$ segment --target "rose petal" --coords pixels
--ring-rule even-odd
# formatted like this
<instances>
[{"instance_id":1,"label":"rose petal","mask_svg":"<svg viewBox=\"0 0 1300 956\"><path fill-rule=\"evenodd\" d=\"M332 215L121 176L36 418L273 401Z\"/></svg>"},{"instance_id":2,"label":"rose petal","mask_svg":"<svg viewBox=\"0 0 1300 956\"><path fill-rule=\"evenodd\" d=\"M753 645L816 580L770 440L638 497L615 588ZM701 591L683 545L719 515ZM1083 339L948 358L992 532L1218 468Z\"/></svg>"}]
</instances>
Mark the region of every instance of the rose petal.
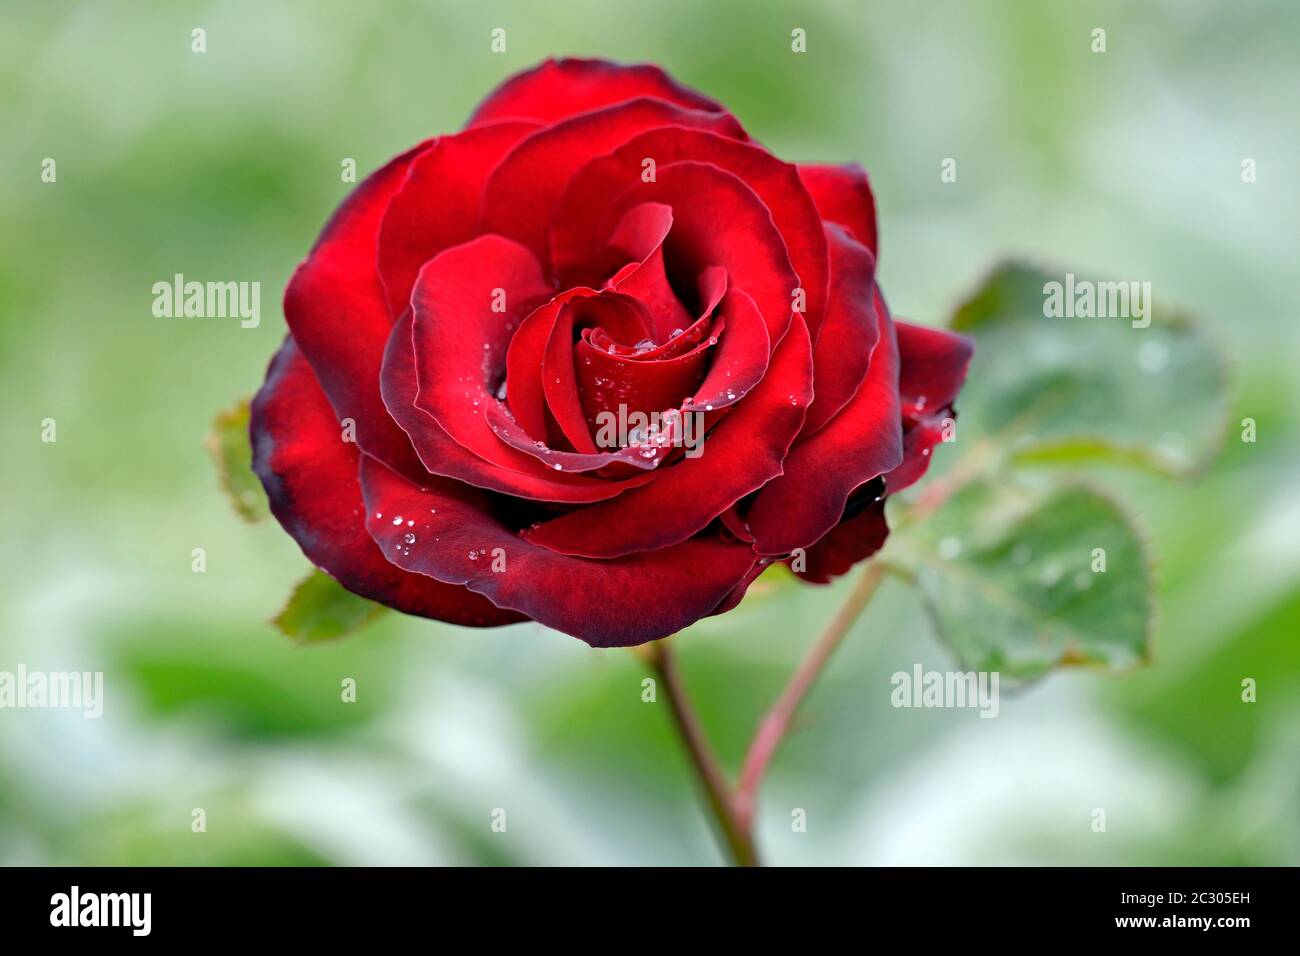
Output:
<instances>
[{"instance_id":1,"label":"rose petal","mask_svg":"<svg viewBox=\"0 0 1300 956\"><path fill-rule=\"evenodd\" d=\"M576 287L558 295L526 316L511 341L507 357L507 404L516 422L533 441L545 445L562 437L564 432L548 406L548 394L565 383L553 381L558 377L567 380L575 403L577 399L571 368L562 376L554 371L547 373L545 365L548 352L554 339L556 349L567 346L568 365L572 365L572 345L576 316L574 302L582 299L589 314L594 310L599 319L624 336L642 336L648 333L644 312L629 297L614 293L604 293L583 287ZM577 427L586 428L579 413ZM551 358L555 363L564 356ZM593 445L584 451L595 451Z\"/></svg>"},{"instance_id":2,"label":"rose petal","mask_svg":"<svg viewBox=\"0 0 1300 956\"><path fill-rule=\"evenodd\" d=\"M883 499L869 501L861 511L844 519L819 540L807 549L797 574L811 583L826 584L833 578L845 573L856 564L878 551L883 545L889 533Z\"/></svg>"},{"instance_id":3,"label":"rose petal","mask_svg":"<svg viewBox=\"0 0 1300 956\"><path fill-rule=\"evenodd\" d=\"M693 539L670 548L609 561L594 561L560 555L522 539L494 514L491 496L461 484L435 478L425 491L369 458L361 469L369 531L382 550L403 568L482 593L497 606L512 608L543 624L599 647L635 645L673 634L709 613L746 577L756 558L747 546L713 536ZM405 538L400 528L373 516L377 513L421 516L415 544L395 546Z\"/></svg>"},{"instance_id":4,"label":"rose petal","mask_svg":"<svg viewBox=\"0 0 1300 956\"><path fill-rule=\"evenodd\" d=\"M955 416L951 406L964 380L973 351L971 339L948 331L898 322L896 326L900 350L900 390L904 420L904 458L902 463L888 475L889 493L897 493L919 480L928 469L933 448L944 439L947 422Z\"/></svg>"},{"instance_id":5,"label":"rose petal","mask_svg":"<svg viewBox=\"0 0 1300 956\"><path fill-rule=\"evenodd\" d=\"M783 239L763 202L741 179L713 165L696 162L681 162L657 167L657 181L643 184L638 178L619 195L591 194L576 188L583 182L583 173L576 176L557 209L551 235L552 260L562 286L600 284L622 265L606 243L626 211L644 202L664 203L673 207L673 227L665 247L669 271L695 276L711 265L725 268L729 285L747 291L763 315L773 347L789 327L792 310L792 292L798 285Z\"/></svg>"},{"instance_id":6,"label":"rose petal","mask_svg":"<svg viewBox=\"0 0 1300 956\"><path fill-rule=\"evenodd\" d=\"M813 200L822 219L842 226L878 256L878 238L876 213L874 199L866 171L857 164L832 165L800 164L798 170L800 178Z\"/></svg>"},{"instance_id":7,"label":"rose petal","mask_svg":"<svg viewBox=\"0 0 1300 956\"><path fill-rule=\"evenodd\" d=\"M572 351L576 357L581 407L587 428L596 428L602 414L611 414L625 418L634 413L650 414L678 408L702 383L712 351L707 347L649 362L638 361L633 357L596 349L588 341L580 341Z\"/></svg>"},{"instance_id":8,"label":"rose petal","mask_svg":"<svg viewBox=\"0 0 1300 956\"><path fill-rule=\"evenodd\" d=\"M670 285L663 257L663 243L671 229L673 220L671 206L655 203L644 203L629 210L615 229L610 244L628 255L632 261L630 269L620 271L609 283L610 287L636 298L644 303L651 317L650 335L657 342L663 343L670 339L673 330L686 328L693 324L690 314Z\"/></svg>"},{"instance_id":9,"label":"rose petal","mask_svg":"<svg viewBox=\"0 0 1300 956\"><path fill-rule=\"evenodd\" d=\"M905 414L925 415L929 410L951 405L965 380L974 347L971 339L953 332L899 321L895 323L900 351L900 392L903 397Z\"/></svg>"},{"instance_id":10,"label":"rose petal","mask_svg":"<svg viewBox=\"0 0 1300 956\"><path fill-rule=\"evenodd\" d=\"M542 365L542 385L551 416L573 449L582 453L594 454L598 450L593 440L584 397L581 393L574 355L584 343L580 341L575 346L575 332L580 329L616 328L623 339L647 335L649 315L637 301L619 293L601 292L590 296L575 296L564 303L548 337Z\"/></svg>"},{"instance_id":11,"label":"rose petal","mask_svg":"<svg viewBox=\"0 0 1300 956\"><path fill-rule=\"evenodd\" d=\"M505 235L532 249L545 268L548 264L548 230L556 206L569 180L588 160L608 152L644 130L669 125L713 129L727 137L744 138L744 131L730 114L687 109L661 99L641 98L568 118L533 135L521 143L493 172L482 191L481 231Z\"/></svg>"},{"instance_id":12,"label":"rose petal","mask_svg":"<svg viewBox=\"0 0 1300 956\"><path fill-rule=\"evenodd\" d=\"M549 59L532 69L512 76L486 97L472 115L467 125L471 127L502 119L530 119L552 124L573 115L639 97L654 97L686 108L714 112L727 112L718 102L679 84L658 67L650 64L622 65L599 59L564 58L559 60Z\"/></svg>"},{"instance_id":13,"label":"rose petal","mask_svg":"<svg viewBox=\"0 0 1300 956\"><path fill-rule=\"evenodd\" d=\"M833 418L855 395L868 370L872 353L879 338L879 329L872 305L874 293L874 258L868 249L833 223L825 228L830 253L831 273L830 300L822 330L814 351L814 378L816 395L804 427L804 435L812 434Z\"/></svg>"},{"instance_id":14,"label":"rose petal","mask_svg":"<svg viewBox=\"0 0 1300 956\"><path fill-rule=\"evenodd\" d=\"M877 295L875 308L881 338L874 352L868 374L852 400L821 430L797 442L785 459L785 473L761 489L745 516L755 539L755 548L761 554L784 555L799 547L807 548L838 523L853 492L863 484L896 467L903 459L901 417L897 388L899 363L897 340L883 298Z\"/></svg>"},{"instance_id":15,"label":"rose petal","mask_svg":"<svg viewBox=\"0 0 1300 956\"><path fill-rule=\"evenodd\" d=\"M528 540L568 554L607 558L672 546L700 531L735 502L780 474L787 450L800 431L811 396L812 349L801 318L797 315L789 333L778 347L766 375L754 390L709 432L701 445L699 457L683 457L661 472L655 481L611 500L546 521L523 533Z\"/></svg>"},{"instance_id":16,"label":"rose petal","mask_svg":"<svg viewBox=\"0 0 1300 956\"><path fill-rule=\"evenodd\" d=\"M439 254L423 267L412 294L413 334L419 390L415 405L430 414L453 439L484 459L521 470L523 463L502 446L484 418L483 407L496 402L495 387L505 368L507 351L515 326L551 293L536 261L528 249L503 237L483 236Z\"/></svg>"},{"instance_id":17,"label":"rose petal","mask_svg":"<svg viewBox=\"0 0 1300 956\"><path fill-rule=\"evenodd\" d=\"M418 390L412 334L412 319L409 311L393 330L385 357L382 375L384 401L391 415L408 434L422 461L430 473L464 481L474 486L541 502L582 503L610 498L641 481L652 479L653 474L620 483L558 472L531 456L512 456L506 448L492 460L486 460L457 443L441 428L433 417L415 405Z\"/></svg>"},{"instance_id":18,"label":"rose petal","mask_svg":"<svg viewBox=\"0 0 1300 956\"><path fill-rule=\"evenodd\" d=\"M704 130L675 128L663 128L639 134L606 156L593 160L575 174L569 186L570 203L557 206L557 220L563 220L574 204L585 198L593 206L592 217L599 212L603 203L623 195L631 185L641 185L648 195L651 184L642 183L644 159L649 157L656 162L656 177L662 178L665 167L684 162L706 163L739 177L766 208L786 248L790 263L805 293L804 317L814 343L818 337L827 299L827 249L818 211L803 186L797 168L778 159L763 148ZM720 217L712 223L714 231L725 232L721 227L732 225ZM792 305L793 286L784 290L787 308ZM706 202L706 195L699 195L694 202ZM717 258L711 264L727 265Z\"/></svg>"},{"instance_id":19,"label":"rose petal","mask_svg":"<svg viewBox=\"0 0 1300 956\"><path fill-rule=\"evenodd\" d=\"M358 471L360 454L354 444L343 441L336 416L295 341L288 337L270 365L265 383L252 403L250 427L254 469L266 489L272 512L309 559L350 591L407 613L472 626L495 626L525 619L516 611L499 609L483 596L465 588L404 571L385 560L373 538L366 532ZM399 542L406 529L404 521L399 531Z\"/></svg>"},{"instance_id":20,"label":"rose petal","mask_svg":"<svg viewBox=\"0 0 1300 956\"><path fill-rule=\"evenodd\" d=\"M421 267L438 252L467 241L481 231L476 228L483 188L493 169L520 141L539 128L535 123L515 121L488 125L440 139L410 164L404 183L391 200L379 230L378 263L390 312L395 319L409 306L411 291Z\"/></svg>"},{"instance_id":21,"label":"rose petal","mask_svg":"<svg viewBox=\"0 0 1300 956\"><path fill-rule=\"evenodd\" d=\"M308 360L338 417L352 419L360 448L412 476L423 471L410 443L386 412L380 395L379 374L384 350L393 322L375 263L380 222L388 203L401 187L410 163L430 146L428 141L397 157L358 185L330 219L306 260L297 268L285 292L284 310L287 323L300 350Z\"/></svg>"}]
</instances>

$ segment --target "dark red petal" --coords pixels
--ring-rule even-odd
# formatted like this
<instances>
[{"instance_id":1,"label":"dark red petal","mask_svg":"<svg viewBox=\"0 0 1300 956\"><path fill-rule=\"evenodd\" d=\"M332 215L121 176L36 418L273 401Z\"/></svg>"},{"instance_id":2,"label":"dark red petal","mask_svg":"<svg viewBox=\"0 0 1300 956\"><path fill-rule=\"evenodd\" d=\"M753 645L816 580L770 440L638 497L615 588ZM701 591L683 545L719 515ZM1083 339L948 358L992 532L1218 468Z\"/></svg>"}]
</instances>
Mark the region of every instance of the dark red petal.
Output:
<instances>
[{"instance_id":1,"label":"dark red petal","mask_svg":"<svg viewBox=\"0 0 1300 956\"><path fill-rule=\"evenodd\" d=\"M711 356L711 348L707 346L655 361L643 362L632 356L600 350L583 339L570 352L576 359L577 376L580 386L579 397L585 425L594 430L602 413L619 414L622 407L624 417L636 412L648 414L678 408L693 395L703 379Z\"/></svg>"},{"instance_id":2,"label":"dark red petal","mask_svg":"<svg viewBox=\"0 0 1300 956\"><path fill-rule=\"evenodd\" d=\"M645 312L636 301L624 295L578 287L562 293L531 312L521 323L510 344L507 359L507 404L519 426L534 440L547 445L574 431L570 440L576 449L588 453L596 451L588 434L584 440L579 432L586 431L573 370L573 344L575 327L603 324L615 334L635 340L648 334ZM563 396L570 396L575 407L564 407Z\"/></svg>"},{"instance_id":3,"label":"dark red petal","mask_svg":"<svg viewBox=\"0 0 1300 956\"><path fill-rule=\"evenodd\" d=\"M524 430L497 396L496 385L506 373L508 351L518 323L551 296L536 261L525 247L499 236L485 235L441 253L423 267L412 295L413 333L418 390L415 406L430 415L453 440L487 462L522 473L531 473L542 458L558 472L594 471L619 462L641 469L654 467L656 461L642 462L631 451L594 455L553 452ZM598 294L580 288L565 295ZM504 312L492 311L497 303L504 304Z\"/></svg>"},{"instance_id":4,"label":"dark red petal","mask_svg":"<svg viewBox=\"0 0 1300 956\"><path fill-rule=\"evenodd\" d=\"M889 530L886 522L883 499L872 503L859 513L843 520L806 551L797 574L811 583L828 583L834 577L844 574L855 564L873 554L883 546Z\"/></svg>"},{"instance_id":5,"label":"dark red petal","mask_svg":"<svg viewBox=\"0 0 1300 956\"><path fill-rule=\"evenodd\" d=\"M831 266L830 299L821 335L817 341L814 353L814 378L816 395L804 427L805 436L815 432L833 418L855 395L868 370L872 353L879 338L879 329L872 304L874 293L874 258L869 250L837 225L825 226Z\"/></svg>"},{"instance_id":6,"label":"dark red petal","mask_svg":"<svg viewBox=\"0 0 1300 956\"><path fill-rule=\"evenodd\" d=\"M744 131L730 114L686 109L660 99L641 98L568 118L527 138L493 171L482 194L481 231L507 236L531 248L545 267L548 255L547 236L553 212L569 180L586 161L612 150L643 130L670 125L711 129L730 137L744 138Z\"/></svg>"},{"instance_id":7,"label":"dark red petal","mask_svg":"<svg viewBox=\"0 0 1300 956\"><path fill-rule=\"evenodd\" d=\"M693 323L690 315L669 283L663 256L663 243L671 230L673 219L671 207L655 203L645 203L630 209L616 228L610 244L626 253L632 262L609 282L610 287L641 300L651 315L651 335L656 342L664 343L670 339L674 330L685 329Z\"/></svg>"},{"instance_id":8,"label":"dark red petal","mask_svg":"<svg viewBox=\"0 0 1300 956\"><path fill-rule=\"evenodd\" d=\"M358 471L360 454L354 444L344 442L332 408L293 339L289 337L271 363L266 380L252 404L250 427L254 468L267 491L272 512L312 562L355 593L407 613L466 625L493 626L525 619L518 612L499 609L481 595L467 589L403 571L386 560L372 537L366 532Z\"/></svg>"},{"instance_id":9,"label":"dark red petal","mask_svg":"<svg viewBox=\"0 0 1300 956\"><path fill-rule=\"evenodd\" d=\"M748 589L760 575L773 564L769 558L760 558L751 569L750 573L740 582L736 585L723 601L711 612L710 616L723 614L737 607L743 599Z\"/></svg>"},{"instance_id":10,"label":"dark red petal","mask_svg":"<svg viewBox=\"0 0 1300 956\"><path fill-rule=\"evenodd\" d=\"M385 357L382 375L383 398L390 414L408 434L426 468L430 473L460 480L479 487L519 497L545 502L581 503L611 498L637 482L620 483L555 472L532 456L518 456L517 462L503 462L510 456L507 448L497 456L498 461L485 460L454 441L429 414L414 405L418 391L412 335L412 319L409 311L394 328ZM654 475L648 474L637 481L649 480Z\"/></svg>"},{"instance_id":11,"label":"dark red petal","mask_svg":"<svg viewBox=\"0 0 1300 956\"><path fill-rule=\"evenodd\" d=\"M483 413L485 406L498 402L494 391L505 369L507 351L516 325L551 294L535 259L526 248L503 237L486 235L441 253L423 267L412 294L413 334L419 390L416 406L432 415L441 427L462 446L490 461L523 471L526 465L497 439Z\"/></svg>"},{"instance_id":12,"label":"dark red petal","mask_svg":"<svg viewBox=\"0 0 1300 956\"><path fill-rule=\"evenodd\" d=\"M362 449L412 476L423 471L408 439L387 414L380 395L379 375L384 349L393 323L376 266L378 235L382 215L403 182L410 163L429 146L427 142L399 156L357 186L326 225L308 258L297 268L286 290L283 310L292 335L314 371L338 417L355 421L357 442Z\"/></svg>"},{"instance_id":13,"label":"dark red petal","mask_svg":"<svg viewBox=\"0 0 1300 956\"><path fill-rule=\"evenodd\" d=\"M786 452L800 430L812 394L811 381L812 361L811 346L801 317L797 317L776 351L766 375L744 402L740 402L706 435L697 458L684 457L662 472L655 481L612 500L593 505L543 523L523 533L527 539L557 551L590 557L615 558L635 552L674 546L702 529L737 501L781 473Z\"/></svg>"},{"instance_id":14,"label":"dark red petal","mask_svg":"<svg viewBox=\"0 0 1300 956\"><path fill-rule=\"evenodd\" d=\"M485 416L490 427L500 440L511 448L533 457L551 467L557 474L599 472L603 475L623 479L632 484L644 483L648 475L636 475L635 471L650 472L672 454L672 446L659 449L627 447L605 452L585 453L556 449L533 439L509 416L505 406L499 403L491 403L486 408ZM625 482L615 486L621 490L631 486Z\"/></svg>"},{"instance_id":15,"label":"dark red petal","mask_svg":"<svg viewBox=\"0 0 1300 956\"><path fill-rule=\"evenodd\" d=\"M878 255L878 235L874 198L866 171L857 164L833 165L799 164L799 175L823 219L843 226L860 242L867 246L874 254Z\"/></svg>"},{"instance_id":16,"label":"dark red petal","mask_svg":"<svg viewBox=\"0 0 1300 956\"><path fill-rule=\"evenodd\" d=\"M580 638L593 646L630 646L673 634L711 612L749 572L756 558L747 546L704 536L669 548L610 561L595 561L560 555L524 540L494 515L492 496L464 485L435 478L425 491L369 458L361 470L369 530L384 552L403 568L482 593L499 606L512 608L543 624ZM377 513L404 517L401 526L373 517ZM418 524L405 531L405 521L413 518Z\"/></svg>"},{"instance_id":17,"label":"dark red petal","mask_svg":"<svg viewBox=\"0 0 1300 956\"><path fill-rule=\"evenodd\" d=\"M689 405L692 410L709 412L729 406L739 401L761 381L768 368L772 350L762 318L750 297L739 289L727 289L719 309L720 323L725 323L715 358L704 380L691 398ZM803 394L802 387L793 394Z\"/></svg>"},{"instance_id":18,"label":"dark red petal","mask_svg":"<svg viewBox=\"0 0 1300 956\"><path fill-rule=\"evenodd\" d=\"M900 351L900 392L903 397L904 413L923 416L934 409L951 405L964 382L974 347L970 338L946 330L916 325L900 321L895 323Z\"/></svg>"},{"instance_id":19,"label":"dark red petal","mask_svg":"<svg viewBox=\"0 0 1300 956\"><path fill-rule=\"evenodd\" d=\"M942 441L944 431L943 425L945 414L920 421L905 421L903 445L904 453L902 462L886 476L890 494L901 491L921 479L928 469L934 447Z\"/></svg>"},{"instance_id":20,"label":"dark red petal","mask_svg":"<svg viewBox=\"0 0 1300 956\"><path fill-rule=\"evenodd\" d=\"M681 162L657 167L657 182L643 183L638 177L619 195L609 195L613 184L607 184L604 193L588 193L580 187L584 175L577 175L557 209L551 235L552 260L563 286L600 284L622 265L606 243L627 210L644 202L664 203L673 207L673 227L665 247L671 273L676 262L681 274L697 275L711 265L724 268L730 285L748 293L762 314L774 347L791 323L793 291L798 283L783 239L761 199L738 177L709 163Z\"/></svg>"},{"instance_id":21,"label":"dark red petal","mask_svg":"<svg viewBox=\"0 0 1300 956\"><path fill-rule=\"evenodd\" d=\"M652 184L641 183L644 159L654 159L660 179L666 166L683 162L707 163L739 178L765 206L787 249L789 260L805 293L804 317L814 343L818 337L827 298L827 250L818 211L802 184L797 170L758 146L702 130L667 127L640 134L609 154L587 164L574 176L567 194L571 203L587 199L597 213L603 203L623 195L630 186L640 185L645 192L634 191L632 195L648 199ZM728 221L720 217L713 222L714 230L725 233ZM787 310L792 304L793 286L785 290ZM568 207L563 199L556 216L563 217ZM719 261L709 264L727 265Z\"/></svg>"},{"instance_id":22,"label":"dark red petal","mask_svg":"<svg viewBox=\"0 0 1300 956\"><path fill-rule=\"evenodd\" d=\"M876 311L881 335L866 378L853 398L832 421L816 433L797 442L785 460L785 473L761 489L745 517L755 538L755 547L761 554L782 555L817 541L841 519L850 495L862 484L896 467L903 458L901 419L898 394L898 362L897 339L882 297L876 296Z\"/></svg>"},{"instance_id":23,"label":"dark red petal","mask_svg":"<svg viewBox=\"0 0 1300 956\"><path fill-rule=\"evenodd\" d=\"M484 186L490 174L513 147L540 126L530 122L510 122L489 125L455 135L442 137L411 163L402 187L394 196L382 221L379 234L378 261L391 316L399 317L409 305L411 290L421 267L437 253L468 240L480 232L476 228Z\"/></svg>"},{"instance_id":24,"label":"dark red petal","mask_svg":"<svg viewBox=\"0 0 1300 956\"><path fill-rule=\"evenodd\" d=\"M657 66L647 64L623 65L597 59L566 58L546 61L532 69L512 76L491 93L474 112L467 125L476 126L496 120L521 118L553 123L574 115L640 97L654 97L686 108L714 112L726 112L717 102L679 84Z\"/></svg>"},{"instance_id":25,"label":"dark red petal","mask_svg":"<svg viewBox=\"0 0 1300 956\"><path fill-rule=\"evenodd\" d=\"M919 480L927 471L934 447L944 439L947 422L954 417L952 404L964 380L973 351L973 343L968 338L948 331L898 322L897 328L900 351L900 389L904 422L904 458L902 463L887 476L889 493L897 493Z\"/></svg>"},{"instance_id":26,"label":"dark red petal","mask_svg":"<svg viewBox=\"0 0 1300 956\"><path fill-rule=\"evenodd\" d=\"M643 306L634 299L619 293L604 291L589 297L575 296L566 302L549 336L543 360L542 379L548 408L554 420L575 450L586 453L596 453L587 415L587 404L580 390L580 378L575 363L582 347L590 348L574 334L580 330L602 329L625 341L638 342L649 334L649 316ZM584 376L591 370L584 369Z\"/></svg>"}]
</instances>

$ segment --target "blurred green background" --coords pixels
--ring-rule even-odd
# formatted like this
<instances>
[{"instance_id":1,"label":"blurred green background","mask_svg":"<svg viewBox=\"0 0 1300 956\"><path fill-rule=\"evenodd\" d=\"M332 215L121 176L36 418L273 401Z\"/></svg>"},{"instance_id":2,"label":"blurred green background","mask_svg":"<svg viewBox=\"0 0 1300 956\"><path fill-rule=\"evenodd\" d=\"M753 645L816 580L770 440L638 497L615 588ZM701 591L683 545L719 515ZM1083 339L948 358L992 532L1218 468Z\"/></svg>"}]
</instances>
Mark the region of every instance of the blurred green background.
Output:
<instances>
[{"instance_id":1,"label":"blurred green background","mask_svg":"<svg viewBox=\"0 0 1300 956\"><path fill-rule=\"evenodd\" d=\"M0 9L0 393L4 467L0 669L104 670L106 713L97 722L68 711L0 711L0 863L205 863L712 863L720 861L662 707L640 702L642 666L628 651L598 651L532 624L485 633L390 615L365 633L326 647L298 648L267 625L307 562L275 523L245 526L224 501L201 443L215 411L255 389L284 331L277 303L288 276L347 187L338 174L344 156L366 171L423 137L459 127L476 101L505 76L552 54L651 60L730 106L755 136L787 160L861 161L872 173L880 209L883 283L899 315L940 323L998 258L1014 253L1083 273L1151 281L1160 300L1182 302L1211 325L1233 369L1233 426L1218 464L1194 483L1105 474L1098 479L1127 496L1149 535L1159 583L1155 663L1125 677L1059 673L1002 702L1001 715L891 709L889 674L950 661L905 587L887 582L809 702L763 793L760 836L769 860L790 863L1300 864L1300 466L1296 281L1300 78L1300 24L1292 0L1269 2L660 2L553 0L518 2L8 2ZM703 720L733 769L758 718L846 589L761 585L737 612L699 624L676 642ZM151 285L173 276L262 282L262 323L153 318ZM1257 418L1259 442L1241 444L1236 421ZM958 159L958 183L939 182L942 158ZM508 53L489 52L492 28L507 29ZM1240 680L1258 680L1258 703L1241 703ZM342 678L357 679L357 703L339 702ZM807 30L808 53L790 52L792 28ZM207 53L190 53L192 28L207 30ZM1107 53L1090 52L1092 28L1107 29ZM1257 160L1258 182L1240 182L1242 158ZM192 548L207 549L207 573L191 573ZM43 158L57 159L57 183L40 182ZM57 443L40 442L43 418L57 420ZM507 809L507 833L490 832L490 813ZM791 832L793 807L807 811L807 833ZM207 833L190 832L195 807L207 811ZM1090 828L1096 807L1107 809L1107 833Z\"/></svg>"}]
</instances>

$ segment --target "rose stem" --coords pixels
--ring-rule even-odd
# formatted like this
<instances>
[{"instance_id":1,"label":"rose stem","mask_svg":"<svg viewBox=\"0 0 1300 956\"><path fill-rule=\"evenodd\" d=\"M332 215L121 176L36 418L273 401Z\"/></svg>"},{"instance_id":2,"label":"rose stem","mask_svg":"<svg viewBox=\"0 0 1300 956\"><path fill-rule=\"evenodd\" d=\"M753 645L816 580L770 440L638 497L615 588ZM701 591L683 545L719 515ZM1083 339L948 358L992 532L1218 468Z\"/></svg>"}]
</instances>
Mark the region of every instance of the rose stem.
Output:
<instances>
[{"instance_id":1,"label":"rose stem","mask_svg":"<svg viewBox=\"0 0 1300 956\"><path fill-rule=\"evenodd\" d=\"M722 837L735 864L743 866L760 866L758 855L748 828L741 825L730 787L705 737L688 699L669 641L665 639L646 645L642 655L656 672L666 692L673 716Z\"/></svg>"},{"instance_id":2,"label":"rose stem","mask_svg":"<svg viewBox=\"0 0 1300 956\"><path fill-rule=\"evenodd\" d=\"M869 564L854 586L848 597L806 656L759 727L746 755L734 804L745 834L751 835L758 788L766 768L786 734L797 710L824 669L832 654L848 634L872 597L886 569L879 561Z\"/></svg>"}]
</instances>

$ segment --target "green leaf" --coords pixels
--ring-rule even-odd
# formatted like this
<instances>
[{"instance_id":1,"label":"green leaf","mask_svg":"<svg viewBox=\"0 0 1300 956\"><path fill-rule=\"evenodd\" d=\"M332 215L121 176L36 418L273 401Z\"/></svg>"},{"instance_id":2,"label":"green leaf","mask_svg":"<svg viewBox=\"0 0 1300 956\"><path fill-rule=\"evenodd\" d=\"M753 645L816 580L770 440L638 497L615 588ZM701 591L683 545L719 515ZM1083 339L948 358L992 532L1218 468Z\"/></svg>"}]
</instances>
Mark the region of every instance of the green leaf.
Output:
<instances>
[{"instance_id":1,"label":"green leaf","mask_svg":"<svg viewBox=\"0 0 1300 956\"><path fill-rule=\"evenodd\" d=\"M1019 264L1005 264L995 269L976 294L956 311L951 326L977 340L976 355L959 401L963 427L1013 443L1016 458L1027 463L1072 463L1107 462L1138 466L1169 475L1187 474L1204 466L1220 449L1228 424L1226 373L1213 342L1187 316L1168 307L1158 288L1147 303L1150 325L1125 317L1046 317L1046 285L1053 281L1065 286L1066 276ZM1088 279L1076 277L1076 288Z\"/></svg>"},{"instance_id":2,"label":"green leaf","mask_svg":"<svg viewBox=\"0 0 1300 956\"><path fill-rule=\"evenodd\" d=\"M891 555L914 579L942 637L967 669L999 672L1007 679L1030 679L1060 665L1087 665L1110 670L1131 668L1149 660L1152 577L1141 534L1113 501L1093 490L1079 486L1035 491L982 482L965 486L923 524L895 542Z\"/></svg>"},{"instance_id":3,"label":"green leaf","mask_svg":"<svg viewBox=\"0 0 1300 956\"><path fill-rule=\"evenodd\" d=\"M218 413L205 442L206 446L216 465L220 484L236 512L248 522L253 523L263 519L270 513L264 490L251 467L252 456L249 435L249 401L245 399Z\"/></svg>"},{"instance_id":4,"label":"green leaf","mask_svg":"<svg viewBox=\"0 0 1300 956\"><path fill-rule=\"evenodd\" d=\"M273 623L286 635L305 643L327 640L344 636L368 624L388 609L348 591L334 579L320 570L314 570L296 585L284 609L273 619Z\"/></svg>"}]
</instances>

